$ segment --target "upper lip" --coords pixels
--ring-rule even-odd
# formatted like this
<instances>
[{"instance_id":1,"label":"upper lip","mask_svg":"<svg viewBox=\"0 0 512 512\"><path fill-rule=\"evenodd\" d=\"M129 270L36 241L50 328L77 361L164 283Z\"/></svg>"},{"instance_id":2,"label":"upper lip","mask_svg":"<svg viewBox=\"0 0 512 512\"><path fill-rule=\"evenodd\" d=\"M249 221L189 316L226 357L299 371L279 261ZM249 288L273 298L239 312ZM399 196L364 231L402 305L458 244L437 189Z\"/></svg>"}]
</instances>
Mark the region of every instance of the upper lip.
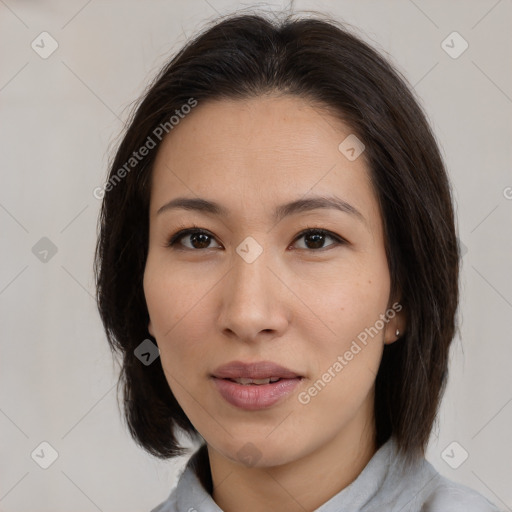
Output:
<instances>
[{"instance_id":1,"label":"upper lip","mask_svg":"<svg viewBox=\"0 0 512 512\"><path fill-rule=\"evenodd\" d=\"M298 373L270 361L264 361L251 363L247 363L240 361L233 361L220 366L212 373L213 377L220 378L236 379L239 378L262 379L275 377L282 378L294 378L301 377Z\"/></svg>"}]
</instances>

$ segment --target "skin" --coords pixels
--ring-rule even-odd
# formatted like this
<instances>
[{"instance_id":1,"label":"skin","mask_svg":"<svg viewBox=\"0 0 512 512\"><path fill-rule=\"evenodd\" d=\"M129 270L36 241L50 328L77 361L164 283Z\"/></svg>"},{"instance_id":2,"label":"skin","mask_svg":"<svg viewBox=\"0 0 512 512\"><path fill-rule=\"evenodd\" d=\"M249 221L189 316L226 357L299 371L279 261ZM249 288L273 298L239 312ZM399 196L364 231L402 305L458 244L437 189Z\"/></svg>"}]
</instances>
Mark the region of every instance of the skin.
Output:
<instances>
[{"instance_id":1,"label":"skin","mask_svg":"<svg viewBox=\"0 0 512 512\"><path fill-rule=\"evenodd\" d=\"M159 148L152 175L149 249L144 278L144 288L150 319L148 329L157 342L164 371L171 390L194 426L207 442L214 489L213 499L225 512L295 511L314 510L352 482L376 452L373 406L375 380L385 343L396 342L395 330L405 331L403 312L396 314L308 404L301 403L297 396L312 386L348 349L360 333L374 324L398 298L390 298L390 276L385 252L382 219L364 155L350 162L337 147L352 132L345 124L300 97L269 95L245 100L222 100L200 104L171 131ZM271 408L247 412L225 402L209 377L218 366L234 360L276 362L305 377L295 392ZM319 209L295 214L276 223L269 216L276 205L319 194L339 196L360 211L366 220L332 209ZM226 217L185 210L169 210L157 215L160 207L177 196L200 197L218 202L232 212ZM264 250L253 263L247 263L235 250L248 235L254 238ZM194 224L212 235L198 240L187 234L173 247L166 246L171 235ZM310 235L297 238L300 231L310 227L326 229L346 240L344 245L327 236L317 246ZM259 458L249 467L239 458L238 451L248 443L255 445Z\"/></svg>"}]
</instances>

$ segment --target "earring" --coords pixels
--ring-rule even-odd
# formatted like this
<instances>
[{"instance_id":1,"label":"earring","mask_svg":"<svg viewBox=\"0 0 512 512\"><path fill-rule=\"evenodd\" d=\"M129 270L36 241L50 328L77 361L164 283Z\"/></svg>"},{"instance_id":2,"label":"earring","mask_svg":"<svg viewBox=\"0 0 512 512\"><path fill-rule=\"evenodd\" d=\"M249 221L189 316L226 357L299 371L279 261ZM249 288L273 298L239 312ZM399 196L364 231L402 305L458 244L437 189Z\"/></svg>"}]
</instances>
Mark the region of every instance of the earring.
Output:
<instances>
[{"instance_id":1,"label":"earring","mask_svg":"<svg viewBox=\"0 0 512 512\"><path fill-rule=\"evenodd\" d=\"M396 329L396 330L395 334L397 338L399 337L400 333L399 329Z\"/></svg>"}]
</instances>

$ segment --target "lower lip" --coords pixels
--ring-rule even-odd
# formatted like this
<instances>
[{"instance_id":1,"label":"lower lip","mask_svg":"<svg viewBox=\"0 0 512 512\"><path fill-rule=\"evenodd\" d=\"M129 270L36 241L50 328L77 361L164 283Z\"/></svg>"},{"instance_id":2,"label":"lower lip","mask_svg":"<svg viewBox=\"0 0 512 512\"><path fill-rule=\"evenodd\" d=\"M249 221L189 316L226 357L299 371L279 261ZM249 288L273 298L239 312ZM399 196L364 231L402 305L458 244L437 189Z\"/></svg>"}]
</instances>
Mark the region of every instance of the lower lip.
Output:
<instances>
[{"instance_id":1,"label":"lower lip","mask_svg":"<svg viewBox=\"0 0 512 512\"><path fill-rule=\"evenodd\" d=\"M267 408L275 404L288 395L298 386L303 378L283 379L274 383L258 385L244 385L225 379L212 377L218 390L224 399L232 405L247 410L257 410Z\"/></svg>"}]
</instances>

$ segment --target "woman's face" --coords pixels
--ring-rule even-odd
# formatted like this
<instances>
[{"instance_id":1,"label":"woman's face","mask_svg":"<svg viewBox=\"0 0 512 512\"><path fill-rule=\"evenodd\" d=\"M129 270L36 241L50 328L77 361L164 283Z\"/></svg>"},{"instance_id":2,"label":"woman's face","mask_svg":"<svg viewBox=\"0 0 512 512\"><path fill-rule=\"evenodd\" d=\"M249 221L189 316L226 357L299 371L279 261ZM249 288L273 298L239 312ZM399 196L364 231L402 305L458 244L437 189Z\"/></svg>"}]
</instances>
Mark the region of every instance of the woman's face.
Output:
<instances>
[{"instance_id":1,"label":"woman's face","mask_svg":"<svg viewBox=\"0 0 512 512\"><path fill-rule=\"evenodd\" d=\"M159 346L161 361L170 388L193 425L211 447L229 459L263 467L287 463L320 450L334 439L343 437L360 443L364 428L373 428L374 384L384 344L394 342L399 315L390 314L390 279L384 245L382 221L363 154L354 159L360 149L351 139L339 146L352 133L336 119L314 108L304 100L293 96L267 97L244 100L224 100L200 104L171 131L159 149L152 175L149 252L144 276L144 290L150 318L149 331ZM259 363L274 362L294 373L275 384L240 384L220 378L218 368L230 362ZM286 204L321 197L347 202L343 208L279 208ZM161 207L180 197L210 201L220 206L221 214L208 209ZM180 230L196 227L205 233L182 235L169 247L169 240ZM313 228L327 230L327 234L301 231ZM386 311L392 319L384 322Z\"/></svg>"}]
</instances>

